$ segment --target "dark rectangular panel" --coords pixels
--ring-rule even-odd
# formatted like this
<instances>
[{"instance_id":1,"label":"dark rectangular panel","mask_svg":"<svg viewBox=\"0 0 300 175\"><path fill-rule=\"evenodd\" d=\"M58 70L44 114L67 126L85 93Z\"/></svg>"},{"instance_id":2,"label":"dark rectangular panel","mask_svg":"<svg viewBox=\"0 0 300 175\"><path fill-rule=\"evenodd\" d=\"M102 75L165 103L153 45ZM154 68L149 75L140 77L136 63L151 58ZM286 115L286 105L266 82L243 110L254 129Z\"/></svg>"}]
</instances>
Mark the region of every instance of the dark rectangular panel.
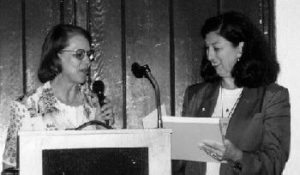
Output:
<instances>
[{"instance_id":1,"label":"dark rectangular panel","mask_svg":"<svg viewBox=\"0 0 300 175\"><path fill-rule=\"evenodd\" d=\"M155 77L160 86L161 94L161 102L165 104L169 112L170 87L169 44L169 19L168 0L131 0L129 1L125 1L126 19L126 61L127 91L127 102L128 126L134 128L141 127L141 118L148 114L155 109L155 98L154 89L147 79L136 79L131 71L131 67L132 63L137 62L142 65L148 64L154 77Z\"/></svg>"},{"instance_id":2,"label":"dark rectangular panel","mask_svg":"<svg viewBox=\"0 0 300 175\"><path fill-rule=\"evenodd\" d=\"M60 16L59 7L59 1L47 0L40 1L32 0L25 0L25 29L26 33L25 34L26 54L26 58L27 64L26 62L27 84L27 90L29 91L36 88L39 84L37 77L37 72L39 65L40 61L41 49L44 39L49 29L60 22L59 18Z\"/></svg>"},{"instance_id":3,"label":"dark rectangular panel","mask_svg":"<svg viewBox=\"0 0 300 175\"><path fill-rule=\"evenodd\" d=\"M200 67L202 58L203 48L203 39L201 36L201 28L207 18L213 16L217 14L217 1L205 0L200 1L198 0L191 0L187 1L181 0L173 0L174 8L174 34L175 56L175 110L176 108L175 115L181 115L183 99L184 92L187 86L201 81L200 72Z\"/></svg>"},{"instance_id":4,"label":"dark rectangular panel","mask_svg":"<svg viewBox=\"0 0 300 175\"><path fill-rule=\"evenodd\" d=\"M85 149L81 149L65 149L43 150L42 154L43 164L43 175L56 175L60 174L73 175L77 174L78 175L149 175L149 165L148 148L93 148Z\"/></svg>"}]
</instances>

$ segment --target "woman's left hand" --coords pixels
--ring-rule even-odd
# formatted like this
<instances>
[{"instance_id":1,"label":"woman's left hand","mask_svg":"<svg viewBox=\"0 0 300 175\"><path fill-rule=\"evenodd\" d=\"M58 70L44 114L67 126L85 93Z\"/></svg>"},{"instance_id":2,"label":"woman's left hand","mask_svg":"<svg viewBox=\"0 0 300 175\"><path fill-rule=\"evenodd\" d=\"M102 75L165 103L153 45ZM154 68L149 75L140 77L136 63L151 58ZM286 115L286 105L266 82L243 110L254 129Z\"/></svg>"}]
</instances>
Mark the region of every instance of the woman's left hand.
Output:
<instances>
[{"instance_id":1,"label":"woman's left hand","mask_svg":"<svg viewBox=\"0 0 300 175\"><path fill-rule=\"evenodd\" d=\"M114 123L114 118L113 107L111 101L107 98L104 99L104 103L100 108L100 110L97 110L97 112L95 118L97 120L102 121L106 121L104 122L108 121L108 124L111 125Z\"/></svg>"},{"instance_id":2,"label":"woman's left hand","mask_svg":"<svg viewBox=\"0 0 300 175\"><path fill-rule=\"evenodd\" d=\"M234 162L242 159L243 154L244 153L228 140L226 139L225 138L224 143L221 143L213 141L207 141L209 140L204 141L199 145L200 149L204 150L206 153L215 159L219 161L226 160L234 161Z\"/></svg>"}]
</instances>

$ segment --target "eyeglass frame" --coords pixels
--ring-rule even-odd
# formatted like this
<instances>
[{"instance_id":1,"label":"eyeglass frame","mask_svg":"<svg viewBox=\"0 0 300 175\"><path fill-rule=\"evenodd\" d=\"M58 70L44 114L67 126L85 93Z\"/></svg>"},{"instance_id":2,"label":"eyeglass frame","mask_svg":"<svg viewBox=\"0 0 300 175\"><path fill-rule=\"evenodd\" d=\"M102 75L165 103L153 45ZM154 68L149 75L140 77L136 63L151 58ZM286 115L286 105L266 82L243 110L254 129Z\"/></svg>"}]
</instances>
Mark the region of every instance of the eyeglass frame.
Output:
<instances>
[{"instance_id":1,"label":"eyeglass frame","mask_svg":"<svg viewBox=\"0 0 300 175\"><path fill-rule=\"evenodd\" d=\"M59 51L60 52L74 52L73 56L80 61L82 61L84 58L86 54L88 58L91 62L95 60L95 50L91 49L87 51L83 49L71 50L64 49ZM81 56L78 56L78 54L82 54L83 52L83 56L79 57Z\"/></svg>"}]
</instances>

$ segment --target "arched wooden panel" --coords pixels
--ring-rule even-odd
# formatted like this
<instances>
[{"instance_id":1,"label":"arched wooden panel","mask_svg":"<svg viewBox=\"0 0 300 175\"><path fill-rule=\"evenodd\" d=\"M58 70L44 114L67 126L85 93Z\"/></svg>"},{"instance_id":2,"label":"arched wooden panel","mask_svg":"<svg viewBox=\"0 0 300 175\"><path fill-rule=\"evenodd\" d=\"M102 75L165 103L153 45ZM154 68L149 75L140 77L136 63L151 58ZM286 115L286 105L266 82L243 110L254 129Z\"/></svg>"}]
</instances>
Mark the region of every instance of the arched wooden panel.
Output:
<instances>
[{"instance_id":1,"label":"arched wooden panel","mask_svg":"<svg viewBox=\"0 0 300 175\"><path fill-rule=\"evenodd\" d=\"M0 66L0 151L0 160L2 160L2 151L4 148L6 137L7 126L9 121L9 109L10 101L19 97L23 92L23 87L22 54L22 6L20 0L12 0L10 1L0 1ZM0 170L2 170L2 162L0 165Z\"/></svg>"},{"instance_id":2,"label":"arched wooden panel","mask_svg":"<svg viewBox=\"0 0 300 175\"><path fill-rule=\"evenodd\" d=\"M141 118L148 114L155 109L155 96L153 88L147 79L136 79L131 72L131 67L132 63L137 62L142 65L148 64L154 77L157 79L161 92L161 103L165 103L167 108L169 111L170 97L169 92L170 86L169 47L169 24L168 1L152 0L147 0L143 1L137 0L131 0L129 1L125 1L126 17L126 64L127 94L127 121L130 128L141 128Z\"/></svg>"},{"instance_id":3,"label":"arched wooden panel","mask_svg":"<svg viewBox=\"0 0 300 175\"><path fill-rule=\"evenodd\" d=\"M188 85L196 83L201 82L200 69L204 44L203 39L201 36L201 28L207 18L216 15L218 6L217 1L205 0L200 1L196 0L189 1L190 3L180 0L174 0L174 42L175 50L174 48L175 56L175 81L175 87L171 87L175 89L175 111L173 112L177 117L181 115L183 99L184 92Z\"/></svg>"},{"instance_id":4,"label":"arched wooden panel","mask_svg":"<svg viewBox=\"0 0 300 175\"><path fill-rule=\"evenodd\" d=\"M93 78L99 79L103 81L105 85L105 95L109 97L112 101L114 108L116 119L116 126L122 129L123 125L123 119L124 115L123 106L123 90L122 71L121 48L121 0L107 1L109 0L90 0L90 8L91 30L97 52L99 58L93 66L94 69L96 69L93 73Z\"/></svg>"},{"instance_id":5,"label":"arched wooden panel","mask_svg":"<svg viewBox=\"0 0 300 175\"><path fill-rule=\"evenodd\" d=\"M59 11L59 1L45 0L41 1L31 0L25 0L25 13L23 17L25 21L25 49L26 49L24 57L26 58L26 71L27 83L26 81L27 88L27 92L37 88L41 84L37 78L37 71L39 66L40 60L41 51L43 42L49 29L60 22L59 19L60 12Z\"/></svg>"}]
</instances>

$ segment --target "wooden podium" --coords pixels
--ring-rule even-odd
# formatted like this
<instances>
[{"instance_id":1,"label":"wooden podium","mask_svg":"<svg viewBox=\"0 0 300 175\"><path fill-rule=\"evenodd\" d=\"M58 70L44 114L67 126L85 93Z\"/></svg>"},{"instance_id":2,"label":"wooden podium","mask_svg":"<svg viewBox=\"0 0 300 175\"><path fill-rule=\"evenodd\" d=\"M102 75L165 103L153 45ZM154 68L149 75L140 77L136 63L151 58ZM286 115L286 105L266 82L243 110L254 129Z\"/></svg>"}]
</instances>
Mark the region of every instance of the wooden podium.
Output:
<instances>
[{"instance_id":1,"label":"wooden podium","mask_svg":"<svg viewBox=\"0 0 300 175\"><path fill-rule=\"evenodd\" d=\"M171 153L170 138L171 130L167 129L147 129L129 130L107 130L61 131L33 132L19 132L19 161L20 175L39 175L66 174L120 175L171 175Z\"/></svg>"}]
</instances>

